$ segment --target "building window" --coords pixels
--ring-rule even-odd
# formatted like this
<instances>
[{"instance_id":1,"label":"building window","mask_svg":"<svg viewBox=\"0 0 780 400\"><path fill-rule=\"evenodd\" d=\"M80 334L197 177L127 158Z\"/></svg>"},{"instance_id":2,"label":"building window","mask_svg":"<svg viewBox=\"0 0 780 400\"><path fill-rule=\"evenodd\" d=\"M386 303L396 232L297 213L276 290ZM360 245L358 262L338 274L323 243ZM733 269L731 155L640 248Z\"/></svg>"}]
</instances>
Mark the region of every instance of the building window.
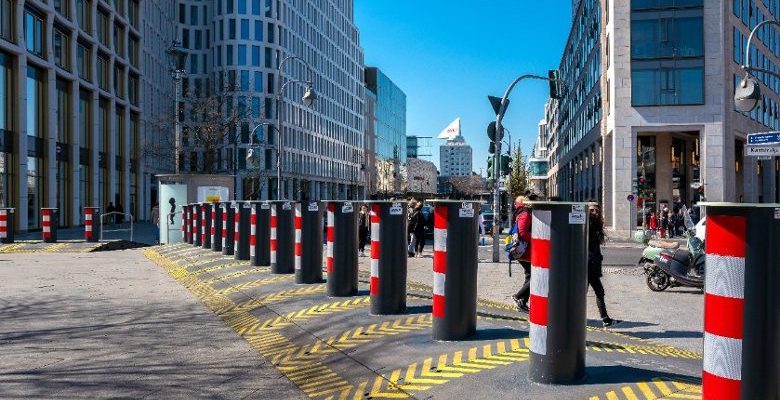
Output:
<instances>
[{"instance_id":1,"label":"building window","mask_svg":"<svg viewBox=\"0 0 780 400\"><path fill-rule=\"evenodd\" d=\"M69 60L70 54L69 47L70 41L69 37L58 29L55 29L55 33L53 38L54 54L55 63L63 69L70 70Z\"/></svg>"},{"instance_id":2,"label":"building window","mask_svg":"<svg viewBox=\"0 0 780 400\"><path fill-rule=\"evenodd\" d=\"M77 62L78 76L90 82L91 78L91 53L89 48L85 45L81 43L78 43L77 54Z\"/></svg>"},{"instance_id":3,"label":"building window","mask_svg":"<svg viewBox=\"0 0 780 400\"><path fill-rule=\"evenodd\" d=\"M115 65L114 72L114 86L116 95L124 99L126 94L125 89L125 70L116 66Z\"/></svg>"},{"instance_id":4,"label":"building window","mask_svg":"<svg viewBox=\"0 0 780 400\"><path fill-rule=\"evenodd\" d=\"M129 21L133 27L138 28L139 26L139 5L137 0L130 0L129 5L128 11Z\"/></svg>"},{"instance_id":5,"label":"building window","mask_svg":"<svg viewBox=\"0 0 780 400\"><path fill-rule=\"evenodd\" d=\"M15 6L13 0L0 0L0 38L10 41L14 42L14 24L15 20L14 15L14 10Z\"/></svg>"},{"instance_id":6,"label":"building window","mask_svg":"<svg viewBox=\"0 0 780 400\"><path fill-rule=\"evenodd\" d=\"M25 34L26 47L27 51L40 57L44 57L43 30L43 20L39 15L29 10L25 10L24 14Z\"/></svg>"},{"instance_id":7,"label":"building window","mask_svg":"<svg viewBox=\"0 0 780 400\"><path fill-rule=\"evenodd\" d=\"M108 73L109 75L108 68L109 62L103 56L97 56L97 83L101 89L108 90Z\"/></svg>"},{"instance_id":8,"label":"building window","mask_svg":"<svg viewBox=\"0 0 780 400\"><path fill-rule=\"evenodd\" d=\"M138 105L139 96L139 78L131 74L128 78L128 95L130 102L134 105Z\"/></svg>"},{"instance_id":9,"label":"building window","mask_svg":"<svg viewBox=\"0 0 780 400\"><path fill-rule=\"evenodd\" d=\"M57 12L66 18L70 17L69 13L70 9L70 5L69 0L54 0L54 7Z\"/></svg>"},{"instance_id":10,"label":"building window","mask_svg":"<svg viewBox=\"0 0 780 400\"><path fill-rule=\"evenodd\" d=\"M89 33L91 29L91 5L89 0L76 0L77 15L76 15L78 24L82 30Z\"/></svg>"},{"instance_id":11,"label":"building window","mask_svg":"<svg viewBox=\"0 0 780 400\"><path fill-rule=\"evenodd\" d=\"M128 42L129 44L129 52L128 57L131 65L139 69L139 42L137 38L130 37Z\"/></svg>"},{"instance_id":12,"label":"building window","mask_svg":"<svg viewBox=\"0 0 780 400\"><path fill-rule=\"evenodd\" d=\"M120 28L122 27L114 26L114 48L118 56L124 58L126 54L125 51L126 50L124 41L125 35L124 29Z\"/></svg>"},{"instance_id":13,"label":"building window","mask_svg":"<svg viewBox=\"0 0 780 400\"><path fill-rule=\"evenodd\" d=\"M673 105L695 105L704 103L704 72L702 66L692 68L662 69L636 70L632 71L632 106Z\"/></svg>"},{"instance_id":14,"label":"building window","mask_svg":"<svg viewBox=\"0 0 780 400\"><path fill-rule=\"evenodd\" d=\"M26 109L27 117L26 124L28 147L27 175L28 211L28 225L33 228L38 228L40 224L39 215L39 209L44 203L43 199L44 165L44 136L46 132L45 122L46 102L43 71L28 65L26 83L27 94Z\"/></svg>"},{"instance_id":15,"label":"building window","mask_svg":"<svg viewBox=\"0 0 780 400\"><path fill-rule=\"evenodd\" d=\"M108 48L109 26L109 17L103 11L99 11L97 15L97 37L99 42Z\"/></svg>"}]
</instances>

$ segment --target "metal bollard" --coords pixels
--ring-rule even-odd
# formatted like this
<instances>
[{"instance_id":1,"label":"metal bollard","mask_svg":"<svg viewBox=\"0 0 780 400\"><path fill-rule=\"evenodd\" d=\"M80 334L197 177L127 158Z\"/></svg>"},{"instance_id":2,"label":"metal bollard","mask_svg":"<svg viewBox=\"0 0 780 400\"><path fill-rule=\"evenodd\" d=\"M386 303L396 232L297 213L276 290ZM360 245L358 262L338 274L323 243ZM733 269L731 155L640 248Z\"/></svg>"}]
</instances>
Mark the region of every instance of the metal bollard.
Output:
<instances>
[{"instance_id":1,"label":"metal bollard","mask_svg":"<svg viewBox=\"0 0 780 400\"><path fill-rule=\"evenodd\" d=\"M704 340L702 386L702 399L780 399L780 311L780 293L777 289L780 285L780 204L763 204L703 203L706 208L706 265L704 307Z\"/></svg>"},{"instance_id":2,"label":"metal bollard","mask_svg":"<svg viewBox=\"0 0 780 400\"><path fill-rule=\"evenodd\" d=\"M267 266L271 264L270 253L271 208L269 202L251 202L250 233L249 250L250 248L250 266Z\"/></svg>"},{"instance_id":3,"label":"metal bollard","mask_svg":"<svg viewBox=\"0 0 780 400\"><path fill-rule=\"evenodd\" d=\"M201 245L203 249L211 249L211 221L212 203L201 203Z\"/></svg>"},{"instance_id":4,"label":"metal bollard","mask_svg":"<svg viewBox=\"0 0 780 400\"><path fill-rule=\"evenodd\" d=\"M192 234L193 240L192 244L196 247L200 247L202 243L201 238L201 203L193 203L192 206L192 214L191 212L193 222L192 227Z\"/></svg>"},{"instance_id":5,"label":"metal bollard","mask_svg":"<svg viewBox=\"0 0 780 400\"><path fill-rule=\"evenodd\" d=\"M481 202L466 202L446 200L433 200L434 210L433 299L432 315L433 323L433 339L445 341L464 340L476 334L478 242L478 216Z\"/></svg>"},{"instance_id":6,"label":"metal bollard","mask_svg":"<svg viewBox=\"0 0 780 400\"><path fill-rule=\"evenodd\" d=\"M42 222L42 238L44 243L57 243L58 219L58 208L41 208Z\"/></svg>"},{"instance_id":7,"label":"metal bollard","mask_svg":"<svg viewBox=\"0 0 780 400\"><path fill-rule=\"evenodd\" d=\"M0 243L8 244L13 243L15 239L15 231L14 222L15 208L0 208Z\"/></svg>"},{"instance_id":8,"label":"metal bollard","mask_svg":"<svg viewBox=\"0 0 780 400\"><path fill-rule=\"evenodd\" d=\"M84 225L85 241L88 242L93 243L98 241L98 238L94 231L94 220L100 220L99 207L84 207Z\"/></svg>"},{"instance_id":9,"label":"metal bollard","mask_svg":"<svg viewBox=\"0 0 780 400\"><path fill-rule=\"evenodd\" d=\"M211 239L211 250L217 252L222 252L222 237L223 215L223 209L220 203L214 202L211 207L211 233L210 231Z\"/></svg>"},{"instance_id":10,"label":"metal bollard","mask_svg":"<svg viewBox=\"0 0 780 400\"><path fill-rule=\"evenodd\" d=\"M191 204L187 204L182 206L182 219L183 241L185 243L190 244L192 243L191 228Z\"/></svg>"},{"instance_id":11,"label":"metal bollard","mask_svg":"<svg viewBox=\"0 0 780 400\"><path fill-rule=\"evenodd\" d=\"M588 217L586 203L533 202L531 257L532 266L529 322L530 360L529 377L531 381L550 384L567 384L579 381L585 377L585 348L586 320Z\"/></svg>"},{"instance_id":12,"label":"metal bollard","mask_svg":"<svg viewBox=\"0 0 780 400\"><path fill-rule=\"evenodd\" d=\"M355 296L358 291L358 257L357 228L357 211L352 201L332 201L327 204L327 258L326 262L327 282L327 296L340 297Z\"/></svg>"},{"instance_id":13,"label":"metal bollard","mask_svg":"<svg viewBox=\"0 0 780 400\"><path fill-rule=\"evenodd\" d=\"M371 202L370 209L371 258L370 265L370 314L375 315L385 315L400 314L406 311L406 306L407 263L408 259L406 226L407 222L407 208L404 203L398 202L377 201Z\"/></svg>"},{"instance_id":14,"label":"metal bollard","mask_svg":"<svg viewBox=\"0 0 780 400\"><path fill-rule=\"evenodd\" d=\"M235 210L233 202L222 202L220 206L222 210L222 255L234 255L235 251L234 235L235 225Z\"/></svg>"},{"instance_id":15,"label":"metal bollard","mask_svg":"<svg viewBox=\"0 0 780 400\"><path fill-rule=\"evenodd\" d=\"M234 230L234 258L237 260L250 260L249 247L249 242L251 207L250 202L233 202L236 203L236 208L234 216L235 223Z\"/></svg>"},{"instance_id":16,"label":"metal bollard","mask_svg":"<svg viewBox=\"0 0 780 400\"><path fill-rule=\"evenodd\" d=\"M322 212L320 202L316 202L296 203L295 216L295 280L297 284L312 284L322 282L323 278L322 272L323 234L323 225Z\"/></svg>"},{"instance_id":17,"label":"metal bollard","mask_svg":"<svg viewBox=\"0 0 780 400\"><path fill-rule=\"evenodd\" d=\"M288 201L272 201L271 206L270 235L270 254L271 270L272 274L291 274L295 272L295 227L295 216L293 208L293 203Z\"/></svg>"}]
</instances>

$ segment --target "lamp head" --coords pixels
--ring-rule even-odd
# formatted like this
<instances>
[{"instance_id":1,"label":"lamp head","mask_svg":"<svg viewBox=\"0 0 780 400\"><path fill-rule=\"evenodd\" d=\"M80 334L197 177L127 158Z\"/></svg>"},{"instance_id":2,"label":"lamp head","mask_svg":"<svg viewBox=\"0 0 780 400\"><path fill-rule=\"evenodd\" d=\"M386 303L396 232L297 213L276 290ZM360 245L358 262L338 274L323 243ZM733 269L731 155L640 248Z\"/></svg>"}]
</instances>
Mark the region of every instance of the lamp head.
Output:
<instances>
[{"instance_id":1,"label":"lamp head","mask_svg":"<svg viewBox=\"0 0 780 400\"><path fill-rule=\"evenodd\" d=\"M255 158L255 156L254 149L248 149L247 153L246 160L250 162L254 160Z\"/></svg>"},{"instance_id":2,"label":"lamp head","mask_svg":"<svg viewBox=\"0 0 780 400\"><path fill-rule=\"evenodd\" d=\"M748 73L747 72L744 78L736 88L734 96L735 108L740 112L751 112L757 107L762 98L760 86L757 80Z\"/></svg>"},{"instance_id":3,"label":"lamp head","mask_svg":"<svg viewBox=\"0 0 780 400\"><path fill-rule=\"evenodd\" d=\"M307 84L304 94L302 98L302 102L308 107L312 107L316 101L317 100L317 96L311 84Z\"/></svg>"}]
</instances>

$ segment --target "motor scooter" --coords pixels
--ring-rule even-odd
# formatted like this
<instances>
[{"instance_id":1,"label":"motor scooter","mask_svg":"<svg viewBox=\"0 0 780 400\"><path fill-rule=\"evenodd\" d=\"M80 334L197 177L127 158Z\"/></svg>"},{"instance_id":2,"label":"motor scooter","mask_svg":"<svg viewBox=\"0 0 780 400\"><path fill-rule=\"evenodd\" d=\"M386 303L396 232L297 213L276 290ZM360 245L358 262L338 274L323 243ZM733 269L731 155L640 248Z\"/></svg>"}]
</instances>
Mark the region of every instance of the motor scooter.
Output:
<instances>
[{"instance_id":1,"label":"motor scooter","mask_svg":"<svg viewBox=\"0 0 780 400\"><path fill-rule=\"evenodd\" d=\"M683 207L684 220L687 230L685 234L687 238L687 249L680 249L678 243L665 241L651 241L650 245L656 249L660 249L657 256L653 258L653 263L645 261L643 265L645 272L647 285L650 290L658 292L663 291L670 287L691 287L703 289L704 285L705 265L704 242L696 234L695 227L686 208ZM649 257L652 253L646 249Z\"/></svg>"}]
</instances>

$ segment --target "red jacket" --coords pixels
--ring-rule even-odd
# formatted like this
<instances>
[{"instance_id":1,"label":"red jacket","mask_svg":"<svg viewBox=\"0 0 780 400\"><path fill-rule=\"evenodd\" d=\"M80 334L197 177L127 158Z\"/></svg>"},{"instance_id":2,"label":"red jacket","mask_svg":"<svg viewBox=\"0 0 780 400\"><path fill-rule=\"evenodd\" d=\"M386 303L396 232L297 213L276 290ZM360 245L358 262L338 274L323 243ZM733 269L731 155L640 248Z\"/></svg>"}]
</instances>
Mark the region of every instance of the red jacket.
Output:
<instances>
[{"instance_id":1,"label":"red jacket","mask_svg":"<svg viewBox=\"0 0 780 400\"><path fill-rule=\"evenodd\" d=\"M522 208L518 212L515 221L517 228L518 237L528 244L527 250L523 255L523 260L530 260L531 250L531 241L532 235L531 231L532 221L532 216L530 208L526 207L525 205L521 205Z\"/></svg>"}]
</instances>

